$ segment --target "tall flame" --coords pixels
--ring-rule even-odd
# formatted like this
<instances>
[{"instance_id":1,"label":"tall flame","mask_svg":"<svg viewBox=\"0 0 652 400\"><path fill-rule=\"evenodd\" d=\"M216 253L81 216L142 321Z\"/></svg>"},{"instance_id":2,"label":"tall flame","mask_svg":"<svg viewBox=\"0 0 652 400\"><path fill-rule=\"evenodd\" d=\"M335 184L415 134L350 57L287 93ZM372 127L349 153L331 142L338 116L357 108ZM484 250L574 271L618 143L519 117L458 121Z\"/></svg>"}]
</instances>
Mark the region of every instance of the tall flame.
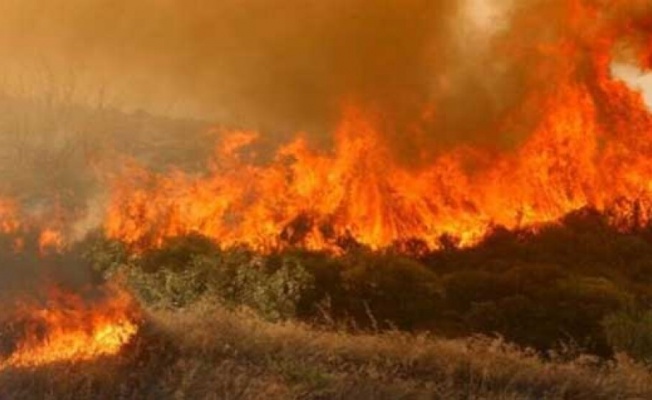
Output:
<instances>
[{"instance_id":1,"label":"tall flame","mask_svg":"<svg viewBox=\"0 0 652 400\"><path fill-rule=\"evenodd\" d=\"M637 224L647 221L647 205L652 199L652 116L640 94L612 76L611 66L622 43L634 51L641 68L652 68L652 10L642 1L621 2L573 0L556 9L559 28L549 32L542 29L541 38L524 43L512 35L504 41L503 51L532 68L523 75L524 100L508 112L500 122L486 129L512 130L529 129L530 135L513 151L459 145L448 151L436 153L417 168L397 159L388 134L383 114L364 106L347 106L334 136L336 144L331 152L315 150L303 134L279 149L270 163L251 162L244 152L258 138L258 132L233 132L222 137L207 175L195 176L177 171L163 176L135 167L115 183L112 202L104 225L109 236L141 248L160 245L165 238L195 232L205 235L226 246L244 243L263 250L285 245L299 245L313 249L331 248L343 237L377 248L413 238L419 238L435 249L444 233L458 237L463 245L474 244L496 224L511 228L532 226L557 220L565 214L586 205L612 213L616 222L631 218L634 209ZM436 109L403 133L407 141L420 137L427 118L437 118ZM524 29L532 20L530 15L515 21L513 30Z\"/></svg>"}]
</instances>

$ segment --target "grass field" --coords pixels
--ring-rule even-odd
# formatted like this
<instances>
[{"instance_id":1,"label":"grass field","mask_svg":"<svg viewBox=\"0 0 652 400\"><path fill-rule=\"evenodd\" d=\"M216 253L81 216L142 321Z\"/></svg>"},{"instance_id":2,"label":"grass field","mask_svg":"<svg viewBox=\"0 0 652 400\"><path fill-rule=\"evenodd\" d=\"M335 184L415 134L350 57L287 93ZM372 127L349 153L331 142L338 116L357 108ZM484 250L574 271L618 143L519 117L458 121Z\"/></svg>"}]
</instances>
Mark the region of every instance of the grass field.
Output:
<instances>
[{"instance_id":1,"label":"grass field","mask_svg":"<svg viewBox=\"0 0 652 400\"><path fill-rule=\"evenodd\" d=\"M140 333L118 356L85 363L64 363L32 369L0 371L0 398L7 399L353 399L644 399L652 398L652 377L647 370L620 354L612 362L572 353L552 355L545 360L535 353L517 348L497 339L479 337L460 340L449 340L391 332L379 334L341 332L315 329L299 323L268 323L245 311L229 311L201 302L189 309L175 312L163 311L147 313L147 321Z\"/></svg>"}]
</instances>

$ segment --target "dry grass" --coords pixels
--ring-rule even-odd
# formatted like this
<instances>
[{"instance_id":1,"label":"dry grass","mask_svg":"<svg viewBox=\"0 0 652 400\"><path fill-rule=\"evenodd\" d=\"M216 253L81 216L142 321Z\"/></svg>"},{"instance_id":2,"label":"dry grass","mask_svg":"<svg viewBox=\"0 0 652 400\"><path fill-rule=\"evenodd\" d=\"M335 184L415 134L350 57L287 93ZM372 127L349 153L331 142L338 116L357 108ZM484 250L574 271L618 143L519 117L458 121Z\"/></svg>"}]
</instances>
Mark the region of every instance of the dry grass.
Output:
<instances>
[{"instance_id":1,"label":"dry grass","mask_svg":"<svg viewBox=\"0 0 652 400\"><path fill-rule=\"evenodd\" d=\"M0 399L40 398L51 399L379 399L652 399L652 375L644 368L623 357L611 362L604 362L582 355L568 362L559 357L544 361L532 352L521 350L496 339L478 338L463 340L447 340L396 333L375 335L322 331L296 323L270 324L244 311L234 313L204 304L182 312L153 312L138 338L119 357L83 364L75 363L44 367L36 370L13 370L0 373Z\"/></svg>"}]
</instances>

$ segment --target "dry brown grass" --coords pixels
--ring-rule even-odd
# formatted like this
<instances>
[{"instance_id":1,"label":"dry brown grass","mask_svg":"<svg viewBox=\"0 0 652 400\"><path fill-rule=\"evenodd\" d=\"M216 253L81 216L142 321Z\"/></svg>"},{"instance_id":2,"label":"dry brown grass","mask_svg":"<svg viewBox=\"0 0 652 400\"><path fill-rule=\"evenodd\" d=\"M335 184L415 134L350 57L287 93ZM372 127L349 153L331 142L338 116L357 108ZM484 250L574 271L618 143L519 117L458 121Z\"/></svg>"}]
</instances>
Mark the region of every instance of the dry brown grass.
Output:
<instances>
[{"instance_id":1,"label":"dry brown grass","mask_svg":"<svg viewBox=\"0 0 652 400\"><path fill-rule=\"evenodd\" d=\"M246 311L230 312L204 303L182 312L152 312L140 335L119 357L83 364L75 363L49 366L35 370L13 370L0 373L0 399L40 398L49 399L290 399L645 399L652 398L652 375L644 368L621 356L615 361L603 362L587 356L576 357L569 361L559 357L544 361L532 352L515 348L497 339L475 338L464 340L449 340L395 333L385 334L356 334L319 330L297 323L274 324L263 321Z\"/></svg>"}]
</instances>

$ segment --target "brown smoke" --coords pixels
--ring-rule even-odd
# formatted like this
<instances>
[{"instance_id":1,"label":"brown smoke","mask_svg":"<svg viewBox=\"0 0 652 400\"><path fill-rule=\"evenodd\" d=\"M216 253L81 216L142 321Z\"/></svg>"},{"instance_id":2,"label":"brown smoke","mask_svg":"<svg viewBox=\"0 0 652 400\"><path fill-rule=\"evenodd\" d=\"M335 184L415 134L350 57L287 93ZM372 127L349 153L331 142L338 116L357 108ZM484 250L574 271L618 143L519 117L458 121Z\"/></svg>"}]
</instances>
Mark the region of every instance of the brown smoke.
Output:
<instances>
[{"instance_id":1,"label":"brown smoke","mask_svg":"<svg viewBox=\"0 0 652 400\"><path fill-rule=\"evenodd\" d=\"M52 76L67 76L111 91L121 106L203 117L227 125L258 129L271 136L290 135L303 130L321 138L327 137L344 104L350 102L376 112L395 148L411 155L416 147L437 149L447 144L465 143L513 147L529 134L529 116L505 129L504 123L531 93L549 89L545 71L555 74L567 65L580 65L582 54L569 61L541 50L561 38L585 44L587 54L591 52L592 27L574 27L567 17L574 6L592 4L599 10L595 26L605 19L624 20L638 42L649 41L648 22L634 21L629 17L648 13L650 7L647 1L509 0L466 1L456 0L192 0L5 0L0 7L0 52L7 70L11 63L18 75L43 68ZM465 14L476 3L509 10L486 23L487 32L474 30ZM650 65L650 53L640 55L638 62ZM497 26L504 28L498 34L488 29Z\"/></svg>"},{"instance_id":2,"label":"brown smoke","mask_svg":"<svg viewBox=\"0 0 652 400\"><path fill-rule=\"evenodd\" d=\"M21 73L39 65L80 76L88 74L90 81L107 86L127 105L160 110L174 109L184 113L207 117L225 124L257 128L275 133L301 130L327 132L340 111L343 102L356 102L375 109L390 121L413 120L424 111L424 104L435 100L437 116L446 116L438 136L464 136L492 118L501 106L495 99L495 77L487 79L496 65L489 65L473 44L482 40L469 33L468 21L462 18L463 0L286 0L280 1L252 0L142 0L138 1L74 0L9 0L0 5L0 55L20 66ZM475 109L473 119L464 110Z\"/></svg>"}]
</instances>

